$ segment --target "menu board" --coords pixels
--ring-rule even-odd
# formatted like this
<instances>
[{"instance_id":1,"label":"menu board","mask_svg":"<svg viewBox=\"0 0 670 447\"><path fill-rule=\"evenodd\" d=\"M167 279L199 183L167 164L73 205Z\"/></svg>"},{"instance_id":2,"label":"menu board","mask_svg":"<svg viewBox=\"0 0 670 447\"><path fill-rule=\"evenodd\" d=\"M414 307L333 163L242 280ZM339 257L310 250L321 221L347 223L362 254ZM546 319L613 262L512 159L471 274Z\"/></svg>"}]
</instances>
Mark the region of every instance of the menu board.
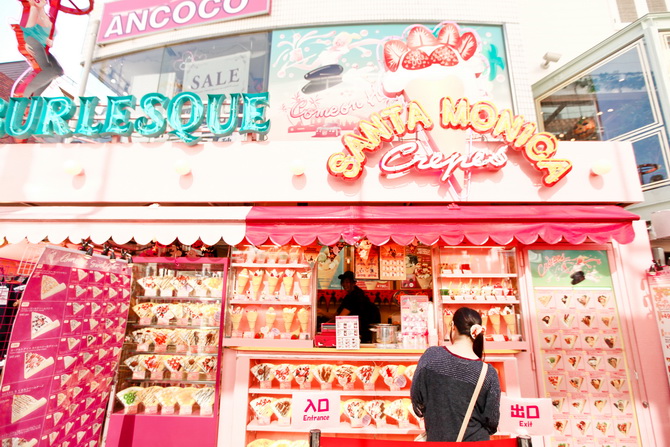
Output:
<instances>
[{"instance_id":1,"label":"menu board","mask_svg":"<svg viewBox=\"0 0 670 447\"><path fill-rule=\"evenodd\" d=\"M11 333L5 369L0 386L0 444L28 446L96 446L99 439L111 386L123 342L130 297L130 269L125 261L111 262L108 258L97 256L87 259L83 253L58 247L46 247L26 285Z\"/></svg>"},{"instance_id":2,"label":"menu board","mask_svg":"<svg viewBox=\"0 0 670 447\"><path fill-rule=\"evenodd\" d=\"M663 270L649 275L648 280L650 286L653 305L656 313L658 328L664 355L666 371L670 383L670 267Z\"/></svg>"},{"instance_id":3,"label":"menu board","mask_svg":"<svg viewBox=\"0 0 670 447\"><path fill-rule=\"evenodd\" d=\"M532 274L534 302L539 338L538 342L543 386L547 397L551 398L554 411L552 447L572 445L611 445L630 447L639 445L634 405L626 363L623 339L614 294L612 290L606 251L586 250L530 250L529 255ZM574 280L577 270L586 274L578 281Z\"/></svg>"},{"instance_id":4,"label":"menu board","mask_svg":"<svg viewBox=\"0 0 670 447\"><path fill-rule=\"evenodd\" d=\"M401 331L403 348L410 349L425 349L428 345L428 325L429 301L428 296L422 295L400 295L401 315Z\"/></svg>"},{"instance_id":5,"label":"menu board","mask_svg":"<svg viewBox=\"0 0 670 447\"><path fill-rule=\"evenodd\" d=\"M412 289L416 288L423 289L432 289L432 273L431 248L423 245L410 245L406 247L405 260L405 274L406 278L401 282L401 288L406 289Z\"/></svg>"},{"instance_id":6,"label":"menu board","mask_svg":"<svg viewBox=\"0 0 670 447\"><path fill-rule=\"evenodd\" d=\"M374 245L367 240L362 240L355 248L354 254L355 276L358 279L379 279L379 247Z\"/></svg>"},{"instance_id":7,"label":"menu board","mask_svg":"<svg viewBox=\"0 0 670 447\"><path fill-rule=\"evenodd\" d=\"M390 243L380 247L380 280L406 280L406 270L405 247L401 245L393 243Z\"/></svg>"}]
</instances>

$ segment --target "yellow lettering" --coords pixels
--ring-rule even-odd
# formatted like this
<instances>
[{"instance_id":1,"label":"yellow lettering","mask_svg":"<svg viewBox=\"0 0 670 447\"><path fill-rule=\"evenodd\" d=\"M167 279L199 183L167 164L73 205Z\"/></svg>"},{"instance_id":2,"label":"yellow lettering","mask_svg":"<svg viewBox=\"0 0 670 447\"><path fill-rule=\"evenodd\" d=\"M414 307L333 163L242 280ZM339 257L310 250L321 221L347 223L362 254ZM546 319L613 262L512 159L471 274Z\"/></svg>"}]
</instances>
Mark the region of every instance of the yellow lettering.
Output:
<instances>
[{"instance_id":1,"label":"yellow lettering","mask_svg":"<svg viewBox=\"0 0 670 447\"><path fill-rule=\"evenodd\" d=\"M373 141L371 141L367 138L357 135L353 133L349 133L344 135L343 140L345 146L358 162L364 163L366 157L363 153L363 151L372 151L376 150L380 143L375 144Z\"/></svg>"},{"instance_id":2,"label":"yellow lettering","mask_svg":"<svg viewBox=\"0 0 670 447\"><path fill-rule=\"evenodd\" d=\"M466 129L470 120L469 113L470 108L468 100L466 98L462 98L457 101L454 108L453 100L448 97L441 98L440 107L440 125L444 128Z\"/></svg>"},{"instance_id":3,"label":"yellow lettering","mask_svg":"<svg viewBox=\"0 0 670 447\"><path fill-rule=\"evenodd\" d=\"M556 138L552 134L546 133L538 133L531 137L525 145L525 155L527 159L533 162L549 159L556 153L558 142Z\"/></svg>"},{"instance_id":4,"label":"yellow lettering","mask_svg":"<svg viewBox=\"0 0 670 447\"><path fill-rule=\"evenodd\" d=\"M382 141L391 141L394 137L394 135L390 128L385 125L379 115L374 114L370 116L370 121L363 120L359 122L360 133L366 137L370 143L378 147Z\"/></svg>"},{"instance_id":5,"label":"yellow lettering","mask_svg":"<svg viewBox=\"0 0 670 447\"><path fill-rule=\"evenodd\" d=\"M424 129L429 130L433 128L433 122L423 109L420 104L414 101L410 101L408 104L408 112L406 128L407 132L412 133L416 132L417 126L421 125Z\"/></svg>"},{"instance_id":6,"label":"yellow lettering","mask_svg":"<svg viewBox=\"0 0 670 447\"><path fill-rule=\"evenodd\" d=\"M473 105L470 111L471 127L475 132L482 134L489 133L496 123L498 112L496 107L492 104L485 101L481 101Z\"/></svg>"},{"instance_id":7,"label":"yellow lettering","mask_svg":"<svg viewBox=\"0 0 670 447\"><path fill-rule=\"evenodd\" d=\"M524 147L525 145L535 132L536 128L535 123L527 122L524 126L519 136L513 141L512 146L514 149L518 150Z\"/></svg>"},{"instance_id":8,"label":"yellow lettering","mask_svg":"<svg viewBox=\"0 0 670 447\"><path fill-rule=\"evenodd\" d=\"M541 160L536 163L537 168L544 172L542 180L543 184L548 187L553 186L570 172L572 168L572 163L568 160L552 159L550 160Z\"/></svg>"},{"instance_id":9,"label":"yellow lettering","mask_svg":"<svg viewBox=\"0 0 670 447\"><path fill-rule=\"evenodd\" d=\"M393 132L397 135L402 137L405 133L405 129L404 124L401 118L401 115L403 111L403 107L399 104L395 104L384 109L380 112L380 116L389 120L393 128Z\"/></svg>"},{"instance_id":10,"label":"yellow lettering","mask_svg":"<svg viewBox=\"0 0 670 447\"><path fill-rule=\"evenodd\" d=\"M503 135L503 138L506 143L511 144L517 137L522 127L525 123L524 117L522 115L514 116L514 118L510 109L504 109L501 113L495 126L491 134L493 138L498 138L498 136Z\"/></svg>"}]
</instances>

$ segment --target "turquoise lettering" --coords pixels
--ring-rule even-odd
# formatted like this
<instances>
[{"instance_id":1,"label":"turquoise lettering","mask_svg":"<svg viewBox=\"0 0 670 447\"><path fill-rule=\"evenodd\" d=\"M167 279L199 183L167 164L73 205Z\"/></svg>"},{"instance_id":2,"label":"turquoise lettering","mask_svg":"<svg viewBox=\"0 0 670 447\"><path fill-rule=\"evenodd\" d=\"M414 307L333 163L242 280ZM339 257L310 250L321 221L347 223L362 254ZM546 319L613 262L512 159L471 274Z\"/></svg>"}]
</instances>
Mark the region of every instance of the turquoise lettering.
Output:
<instances>
[{"instance_id":1,"label":"turquoise lettering","mask_svg":"<svg viewBox=\"0 0 670 447\"><path fill-rule=\"evenodd\" d=\"M139 105L147 116L138 118L135 122L135 129L141 135L147 137L157 137L165 132L167 126L167 122L163 114L155 108L159 106L165 109L168 103L169 99L165 96L159 93L149 93L142 97Z\"/></svg>"}]
</instances>

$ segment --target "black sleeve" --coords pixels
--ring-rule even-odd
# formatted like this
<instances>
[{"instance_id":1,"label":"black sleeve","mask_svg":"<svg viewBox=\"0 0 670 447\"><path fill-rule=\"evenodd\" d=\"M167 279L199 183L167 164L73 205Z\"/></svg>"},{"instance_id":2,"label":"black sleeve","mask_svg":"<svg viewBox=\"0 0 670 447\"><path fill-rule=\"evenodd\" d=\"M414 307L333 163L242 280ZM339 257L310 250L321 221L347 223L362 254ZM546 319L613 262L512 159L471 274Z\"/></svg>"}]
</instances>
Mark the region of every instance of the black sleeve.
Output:
<instances>
[{"instance_id":1,"label":"black sleeve","mask_svg":"<svg viewBox=\"0 0 670 447\"><path fill-rule=\"evenodd\" d=\"M485 420L485 427L490 434L497 433L500 416L500 399L501 393L499 379L496 371L490 364L487 372L487 376L485 381L486 399L484 416Z\"/></svg>"}]
</instances>

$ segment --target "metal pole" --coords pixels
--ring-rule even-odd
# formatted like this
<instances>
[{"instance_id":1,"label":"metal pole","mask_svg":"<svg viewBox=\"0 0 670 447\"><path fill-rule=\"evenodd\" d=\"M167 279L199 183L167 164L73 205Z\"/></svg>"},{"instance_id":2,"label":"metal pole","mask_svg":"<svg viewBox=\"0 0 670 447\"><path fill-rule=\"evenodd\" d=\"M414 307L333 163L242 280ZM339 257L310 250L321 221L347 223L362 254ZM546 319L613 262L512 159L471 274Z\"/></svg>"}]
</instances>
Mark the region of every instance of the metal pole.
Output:
<instances>
[{"instance_id":1,"label":"metal pole","mask_svg":"<svg viewBox=\"0 0 670 447\"><path fill-rule=\"evenodd\" d=\"M312 447L319 447L320 443L320 437L321 433L319 429L314 429L310 430L309 442L309 446Z\"/></svg>"},{"instance_id":2,"label":"metal pole","mask_svg":"<svg viewBox=\"0 0 670 447\"><path fill-rule=\"evenodd\" d=\"M96 43L96 39L101 20L95 20L90 23L85 40L85 46L83 50L84 61L80 79L79 92L78 96L85 96L86 89L89 75L90 75L93 55Z\"/></svg>"},{"instance_id":3,"label":"metal pole","mask_svg":"<svg viewBox=\"0 0 670 447\"><path fill-rule=\"evenodd\" d=\"M531 438L532 437L521 435L517 437L517 447L532 447L532 442Z\"/></svg>"}]
</instances>

